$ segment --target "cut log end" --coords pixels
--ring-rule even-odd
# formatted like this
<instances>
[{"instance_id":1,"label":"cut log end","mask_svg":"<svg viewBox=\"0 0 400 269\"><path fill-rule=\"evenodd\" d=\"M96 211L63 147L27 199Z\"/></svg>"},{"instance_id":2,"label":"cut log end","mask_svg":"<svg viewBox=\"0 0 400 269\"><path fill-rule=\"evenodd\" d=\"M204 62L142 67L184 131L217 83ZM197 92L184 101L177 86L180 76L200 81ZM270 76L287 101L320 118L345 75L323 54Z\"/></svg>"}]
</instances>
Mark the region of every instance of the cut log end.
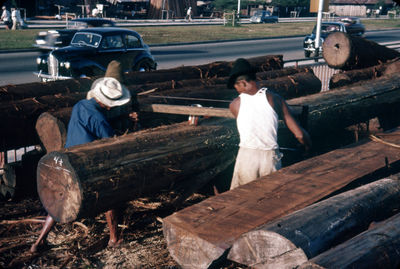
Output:
<instances>
[{"instance_id":1,"label":"cut log end","mask_svg":"<svg viewBox=\"0 0 400 269\"><path fill-rule=\"evenodd\" d=\"M59 152L53 152L46 155L39 161L37 173L37 188L40 199L44 207L50 216L52 216L55 221L65 223L75 220L81 207L82 201L82 192L79 180L66 155Z\"/></svg>"},{"instance_id":2,"label":"cut log end","mask_svg":"<svg viewBox=\"0 0 400 269\"><path fill-rule=\"evenodd\" d=\"M52 152L64 148L66 140L66 128L64 124L58 119L48 112L43 112L37 120L35 128L40 139L43 145L47 152Z\"/></svg>"},{"instance_id":3,"label":"cut log end","mask_svg":"<svg viewBox=\"0 0 400 269\"><path fill-rule=\"evenodd\" d=\"M346 33L341 32L337 32L329 35L323 44L323 56L326 61L331 68L342 68L347 62L351 56L351 41Z\"/></svg>"},{"instance_id":4,"label":"cut log end","mask_svg":"<svg viewBox=\"0 0 400 269\"><path fill-rule=\"evenodd\" d=\"M254 230L242 235L233 245L228 255L228 259L243 264L253 266L257 265L262 267L261 264L264 263L266 267L265 261L271 261L271 263L275 264L280 261L295 260L298 265L308 260L304 252L296 247L293 243L284 237L274 232L262 230Z\"/></svg>"}]
</instances>

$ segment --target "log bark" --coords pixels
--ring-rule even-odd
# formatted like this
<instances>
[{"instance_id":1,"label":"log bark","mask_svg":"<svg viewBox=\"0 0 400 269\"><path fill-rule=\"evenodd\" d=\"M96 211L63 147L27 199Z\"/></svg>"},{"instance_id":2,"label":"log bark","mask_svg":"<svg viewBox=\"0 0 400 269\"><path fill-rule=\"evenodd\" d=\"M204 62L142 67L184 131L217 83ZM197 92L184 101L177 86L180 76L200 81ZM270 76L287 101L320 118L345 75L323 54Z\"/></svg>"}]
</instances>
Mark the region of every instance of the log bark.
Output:
<instances>
[{"instance_id":1,"label":"log bark","mask_svg":"<svg viewBox=\"0 0 400 269\"><path fill-rule=\"evenodd\" d=\"M398 149L380 143L364 141L309 159L281 169L274 173L232 190L207 199L195 205L186 208L163 219L163 232L171 255L179 265L185 268L207 268L222 256L242 234L271 221L312 204L340 190L352 183L384 177L395 171L399 171L400 155ZM400 131L396 130L390 138L392 143L400 143ZM388 171L387 167L392 167L392 171Z\"/></svg>"},{"instance_id":2,"label":"log bark","mask_svg":"<svg viewBox=\"0 0 400 269\"><path fill-rule=\"evenodd\" d=\"M242 235L233 245L228 255L228 259L256 268L281 268L296 267L307 261L307 257L312 258L340 243L366 230L371 222L378 221L389 218L398 210L400 203L400 198L398 194L400 190L400 174L389 177L340 194L268 223ZM295 251L302 251L304 259L298 259L294 261L290 258Z\"/></svg>"},{"instance_id":3,"label":"log bark","mask_svg":"<svg viewBox=\"0 0 400 269\"><path fill-rule=\"evenodd\" d=\"M163 91L177 89L186 88L186 89L203 87L208 88L218 85L226 85L229 77L225 76L223 77L216 77L208 78L176 80L177 79L160 82L156 82L141 84L133 84L129 85L129 90L138 92L140 96L141 95L151 93L158 93L163 92L161 94L165 95ZM307 67L302 67L298 68L287 68L275 70L259 72L257 74L257 80L263 81L264 80L274 79L280 77L293 75L299 73L309 73L313 74L312 68Z\"/></svg>"},{"instance_id":4,"label":"log bark","mask_svg":"<svg viewBox=\"0 0 400 269\"><path fill-rule=\"evenodd\" d=\"M231 68L234 62L214 62L212 63L196 66L186 66L170 69L160 70L149 72L131 72L125 75L125 85L133 91L143 88L147 90L160 87L165 89L171 86L173 88L177 81L192 79L205 80L228 76ZM91 85L98 77L86 78L71 80L66 80L41 83L42 82L16 85L8 85L0 87L0 102L5 101L26 99L48 95L63 94L67 94L75 92L86 92L90 89ZM256 67L259 72L283 69L283 59L282 55L268 55L266 56L253 57L248 59L251 64ZM283 71L282 74L296 72L293 70ZM273 74L264 74L265 77L274 76ZM191 86L193 82L189 81L185 83ZM169 82L159 85L157 83L167 81ZM146 86L148 84L151 86Z\"/></svg>"},{"instance_id":5,"label":"log bark","mask_svg":"<svg viewBox=\"0 0 400 269\"><path fill-rule=\"evenodd\" d=\"M67 128L72 110L72 108L65 108L52 112L45 112L40 115L36 123L36 131L40 139L42 147L46 150L47 153L64 148L66 142ZM157 104L142 104L140 112L147 112L178 115L193 116L213 117L234 118L229 109L225 108L201 107L173 105ZM297 120L301 123L305 123L307 119L308 108L301 106L291 106L290 109ZM117 129L114 118L118 120L121 118L125 117L129 114L130 110L123 110L118 112L120 114L108 117L111 123L117 131L117 133L126 133L128 129ZM284 124L281 120L279 124L279 128L285 128Z\"/></svg>"},{"instance_id":6,"label":"log bark","mask_svg":"<svg viewBox=\"0 0 400 269\"><path fill-rule=\"evenodd\" d=\"M131 200L141 196L159 192L185 182L201 174L210 180L219 169L214 169L222 163L233 163L235 156L236 145L238 141L234 120L221 120L216 122L194 127L186 124L180 124L143 131L109 139L105 139L59 151L52 152L44 156L38 164L37 185L40 199L47 212L58 222L69 222L81 217L94 215L114 207L122 202Z\"/></svg>"},{"instance_id":7,"label":"log bark","mask_svg":"<svg viewBox=\"0 0 400 269\"><path fill-rule=\"evenodd\" d=\"M354 84L358 82L362 82L380 77L384 75L389 75L394 74L400 72L400 61L396 60L398 61L393 62L391 61L387 63L371 67L360 69L351 70L346 72L337 73L332 76L329 82L329 88L332 89L345 86L347 85Z\"/></svg>"},{"instance_id":8,"label":"log bark","mask_svg":"<svg viewBox=\"0 0 400 269\"><path fill-rule=\"evenodd\" d=\"M165 81L178 80L193 78L200 78L202 79L218 77L224 77L229 76L230 71L235 61L222 61L220 62L213 62L213 63L195 66L184 66L170 69L160 70L149 72L133 72L126 75L126 84L129 85L133 84ZM251 65L255 67L257 72L261 72L266 71L282 69L283 67L283 55L268 55L266 56L262 56L250 58L247 59Z\"/></svg>"},{"instance_id":9,"label":"log bark","mask_svg":"<svg viewBox=\"0 0 400 269\"><path fill-rule=\"evenodd\" d=\"M372 118L379 116L386 116L383 114L387 107L398 106L400 101L400 74L394 74L394 75L382 77L357 86L342 88L339 90L325 92L293 99L286 101L290 105L304 105L309 107L309 112L308 116L307 127L310 133L316 140L324 134L333 133L340 129L357 123L364 122Z\"/></svg>"},{"instance_id":10,"label":"log bark","mask_svg":"<svg viewBox=\"0 0 400 269\"><path fill-rule=\"evenodd\" d=\"M22 84L0 86L0 102L7 101L12 101L38 97L49 95L62 94L67 94L77 92L87 92L90 88L94 80L87 78L79 78L81 79L69 80L64 80L45 82L38 82Z\"/></svg>"},{"instance_id":11,"label":"log bark","mask_svg":"<svg viewBox=\"0 0 400 269\"><path fill-rule=\"evenodd\" d=\"M370 229L331 249L317 256L309 261L309 263L324 268L388 268L399 268L400 264L400 214L396 214L396 215L382 222L375 228ZM306 269L307 267L302 266L301 269Z\"/></svg>"},{"instance_id":12,"label":"log bark","mask_svg":"<svg viewBox=\"0 0 400 269\"><path fill-rule=\"evenodd\" d=\"M323 48L323 56L329 67L344 70L359 69L374 66L392 59L400 57L400 52L393 49L388 48L377 43L360 37L352 36L342 32L336 32L329 35L325 40L322 46Z\"/></svg>"},{"instance_id":13,"label":"log bark","mask_svg":"<svg viewBox=\"0 0 400 269\"><path fill-rule=\"evenodd\" d=\"M86 93L73 93L68 95L43 96L43 97L25 99L11 102L4 102L0 103L0 109L1 113L0 120L2 123L0 127L0 151L33 145L38 145L40 142L36 134L35 129L36 120L41 113L51 110L57 110L58 108L71 107L80 100L86 98Z\"/></svg>"},{"instance_id":14,"label":"log bark","mask_svg":"<svg viewBox=\"0 0 400 269\"><path fill-rule=\"evenodd\" d=\"M6 128L0 134L0 150L10 149L30 145L36 145L40 142L37 138L34 130L36 121L40 114L47 111L54 111L60 108L67 107L71 107L86 96L85 92L75 92L73 93L52 95L0 103L0 111L5 111L1 113L0 120L5 123ZM225 85L218 84L213 86L190 88L183 88L163 91L161 98L159 93L151 95L138 95L138 103L148 104L156 102L163 103L185 105L190 105L194 103L198 103L204 106L224 107L228 107L230 101L237 96L237 92L231 89L227 89ZM286 97L301 96L301 95L314 93L320 91L320 80L311 72L297 73L290 76L273 79L265 81L260 81L260 85L271 88L278 93ZM145 123L144 126L148 128L154 127L163 122L171 123L170 119L159 119L155 122L152 115L144 114L143 119ZM168 99L163 96L194 98L198 100L190 100ZM122 125L117 129L130 128L127 124ZM171 122L182 121L182 118L177 118ZM198 99L215 100L211 102ZM132 91L132 95L136 95L136 91ZM225 100L223 103L218 100ZM32 134L28 136L25 134Z\"/></svg>"}]
</instances>

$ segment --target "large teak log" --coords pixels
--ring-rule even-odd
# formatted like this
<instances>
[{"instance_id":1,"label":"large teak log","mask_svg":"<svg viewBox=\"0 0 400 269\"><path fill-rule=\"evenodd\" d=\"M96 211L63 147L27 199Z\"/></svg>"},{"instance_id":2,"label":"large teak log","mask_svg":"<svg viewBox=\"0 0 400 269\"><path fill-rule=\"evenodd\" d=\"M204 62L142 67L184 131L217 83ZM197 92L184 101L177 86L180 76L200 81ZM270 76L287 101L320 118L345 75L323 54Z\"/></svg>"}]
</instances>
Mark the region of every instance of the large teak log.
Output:
<instances>
[{"instance_id":1,"label":"large teak log","mask_svg":"<svg viewBox=\"0 0 400 269\"><path fill-rule=\"evenodd\" d=\"M367 80L375 79L384 75L389 75L397 73L400 73L400 61L398 60L394 62L389 62L375 66L367 68L350 70L351 71L337 73L332 76L329 81L329 88L332 89L345 86L351 84L359 82L361 83Z\"/></svg>"},{"instance_id":2,"label":"large teak log","mask_svg":"<svg viewBox=\"0 0 400 269\"><path fill-rule=\"evenodd\" d=\"M329 34L322 45L323 49L323 56L329 67L344 70L359 69L374 66L395 58L400 57L400 52L393 49L388 48L377 43L357 36L351 36L342 32L337 32Z\"/></svg>"},{"instance_id":3,"label":"large teak log","mask_svg":"<svg viewBox=\"0 0 400 269\"><path fill-rule=\"evenodd\" d=\"M329 91L312 95L291 99L286 102L290 105L304 105L309 107L309 112L308 116L307 127L311 135L315 138L328 133L335 133L338 129L362 122L381 115L388 106L398 106L400 103L400 74L392 74L394 75L382 77L365 84L356 86L343 88L333 91Z\"/></svg>"},{"instance_id":4,"label":"large teak log","mask_svg":"<svg viewBox=\"0 0 400 269\"><path fill-rule=\"evenodd\" d=\"M156 82L162 82L169 81L167 85L160 85L163 87L173 86L178 80L199 79L207 80L214 78L225 77L229 75L230 70L234 62L214 62L212 63L196 66L184 66L171 69L160 70L149 72L130 72L125 75L125 84L130 90L134 91L141 88L148 89L152 89L158 87ZM71 80L67 80L55 81L43 83L41 82L16 85L6 85L0 87L0 101L18 100L49 95L63 94L67 94L75 92L87 92L94 81L97 77L83 78ZM257 68L258 72L262 72L274 70L278 70L283 68L283 59L282 55L269 55L265 56L254 57L248 59L251 64ZM287 75L291 74L293 70L290 70ZM150 83L150 87L145 85ZM269 76L267 74L262 76ZM191 82L187 82L189 85Z\"/></svg>"},{"instance_id":5,"label":"large teak log","mask_svg":"<svg viewBox=\"0 0 400 269\"><path fill-rule=\"evenodd\" d=\"M383 177L389 174L388 167L397 168L400 164L400 152L396 148L379 143L363 141L295 164L235 189L207 199L195 205L186 208L163 219L163 230L170 254L183 268L206 268L222 257L223 255L241 235L266 223L312 204L354 182L363 179L375 176ZM400 131L396 130L390 138L393 143L400 143Z\"/></svg>"},{"instance_id":6,"label":"large teak log","mask_svg":"<svg viewBox=\"0 0 400 269\"><path fill-rule=\"evenodd\" d=\"M211 180L216 173L233 162L235 157L236 145L238 139L233 120L220 120L209 125L205 123L200 126L190 126L185 123L152 129L113 138L105 139L59 151L52 152L46 155L38 163L37 184L40 200L47 211L57 222L70 222L79 217L90 216L114 207L122 202L131 200L143 195L153 194L191 180L205 184L207 180Z\"/></svg>"},{"instance_id":7,"label":"large teak log","mask_svg":"<svg viewBox=\"0 0 400 269\"><path fill-rule=\"evenodd\" d=\"M400 187L399 174L389 177L337 195L278 219L242 235L233 245L228 255L228 259L256 268L282 268L295 267L325 251L337 244L368 229L371 222L378 221L392 216L400 208ZM303 254L295 261L289 259L293 252Z\"/></svg>"},{"instance_id":8,"label":"large teak log","mask_svg":"<svg viewBox=\"0 0 400 269\"><path fill-rule=\"evenodd\" d=\"M375 227L368 230L333 248L317 256L302 266L298 267L299 269L336 268L348 269L355 268L363 269L374 268L380 268L391 269L399 268L400 264L400 214L398 214L380 223Z\"/></svg>"}]
</instances>

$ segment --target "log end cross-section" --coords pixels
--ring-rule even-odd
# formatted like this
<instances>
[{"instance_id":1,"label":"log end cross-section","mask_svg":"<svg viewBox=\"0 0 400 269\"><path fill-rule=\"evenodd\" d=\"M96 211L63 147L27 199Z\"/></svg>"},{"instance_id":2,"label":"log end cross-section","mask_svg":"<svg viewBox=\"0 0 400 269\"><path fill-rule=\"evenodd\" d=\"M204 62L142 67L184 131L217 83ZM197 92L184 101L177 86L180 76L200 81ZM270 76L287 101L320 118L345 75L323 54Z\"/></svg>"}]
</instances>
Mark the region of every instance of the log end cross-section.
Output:
<instances>
[{"instance_id":1,"label":"log end cross-section","mask_svg":"<svg viewBox=\"0 0 400 269\"><path fill-rule=\"evenodd\" d=\"M43 157L39 162L37 173L37 187L40 199L44 207L50 216L52 216L57 222L66 223L76 219L81 207L83 194L81 189L80 182L75 172L68 159L67 155L59 152L51 152Z\"/></svg>"},{"instance_id":2,"label":"log end cross-section","mask_svg":"<svg viewBox=\"0 0 400 269\"><path fill-rule=\"evenodd\" d=\"M331 34L330 38L327 38L323 44L323 56L326 61L331 67L336 68L340 68L344 66L351 56L352 51L351 40L346 33L338 32Z\"/></svg>"},{"instance_id":3,"label":"log end cross-section","mask_svg":"<svg viewBox=\"0 0 400 269\"><path fill-rule=\"evenodd\" d=\"M271 231L257 230L250 233L248 233L248 237L240 237L232 247L231 251L229 252L228 259L236 261L242 264L246 264L252 266L260 267L260 265L256 266L257 264L262 263L264 264L263 268L289 268L288 266L290 263L294 267L307 261L308 259L304 252L289 240L277 233ZM242 245L248 246L243 249ZM256 249L261 247L262 251ZM270 267L265 267L267 263ZM239 252L237 248L241 248ZM271 264L275 265L272 267Z\"/></svg>"},{"instance_id":4,"label":"log end cross-section","mask_svg":"<svg viewBox=\"0 0 400 269\"><path fill-rule=\"evenodd\" d=\"M36 131L43 145L47 152L52 152L64 148L66 140L67 133L65 124L57 118L50 113L46 112L41 114L36 122Z\"/></svg>"}]
</instances>

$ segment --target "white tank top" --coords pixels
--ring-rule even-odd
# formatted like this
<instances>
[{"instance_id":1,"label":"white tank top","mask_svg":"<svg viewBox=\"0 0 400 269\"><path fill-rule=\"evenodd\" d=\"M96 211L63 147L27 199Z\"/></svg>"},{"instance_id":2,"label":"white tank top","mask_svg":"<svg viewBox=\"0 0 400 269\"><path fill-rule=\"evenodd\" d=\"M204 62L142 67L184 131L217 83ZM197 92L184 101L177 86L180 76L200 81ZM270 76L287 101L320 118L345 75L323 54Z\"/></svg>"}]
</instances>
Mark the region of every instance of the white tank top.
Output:
<instances>
[{"instance_id":1,"label":"white tank top","mask_svg":"<svg viewBox=\"0 0 400 269\"><path fill-rule=\"evenodd\" d=\"M237 119L237 126L240 136L240 142L239 146L252 149L270 150L274 149L278 149L277 137L278 121L278 115L268 102L266 95L266 88L262 88L254 95L243 93L239 95L240 99L240 106Z\"/></svg>"}]
</instances>

